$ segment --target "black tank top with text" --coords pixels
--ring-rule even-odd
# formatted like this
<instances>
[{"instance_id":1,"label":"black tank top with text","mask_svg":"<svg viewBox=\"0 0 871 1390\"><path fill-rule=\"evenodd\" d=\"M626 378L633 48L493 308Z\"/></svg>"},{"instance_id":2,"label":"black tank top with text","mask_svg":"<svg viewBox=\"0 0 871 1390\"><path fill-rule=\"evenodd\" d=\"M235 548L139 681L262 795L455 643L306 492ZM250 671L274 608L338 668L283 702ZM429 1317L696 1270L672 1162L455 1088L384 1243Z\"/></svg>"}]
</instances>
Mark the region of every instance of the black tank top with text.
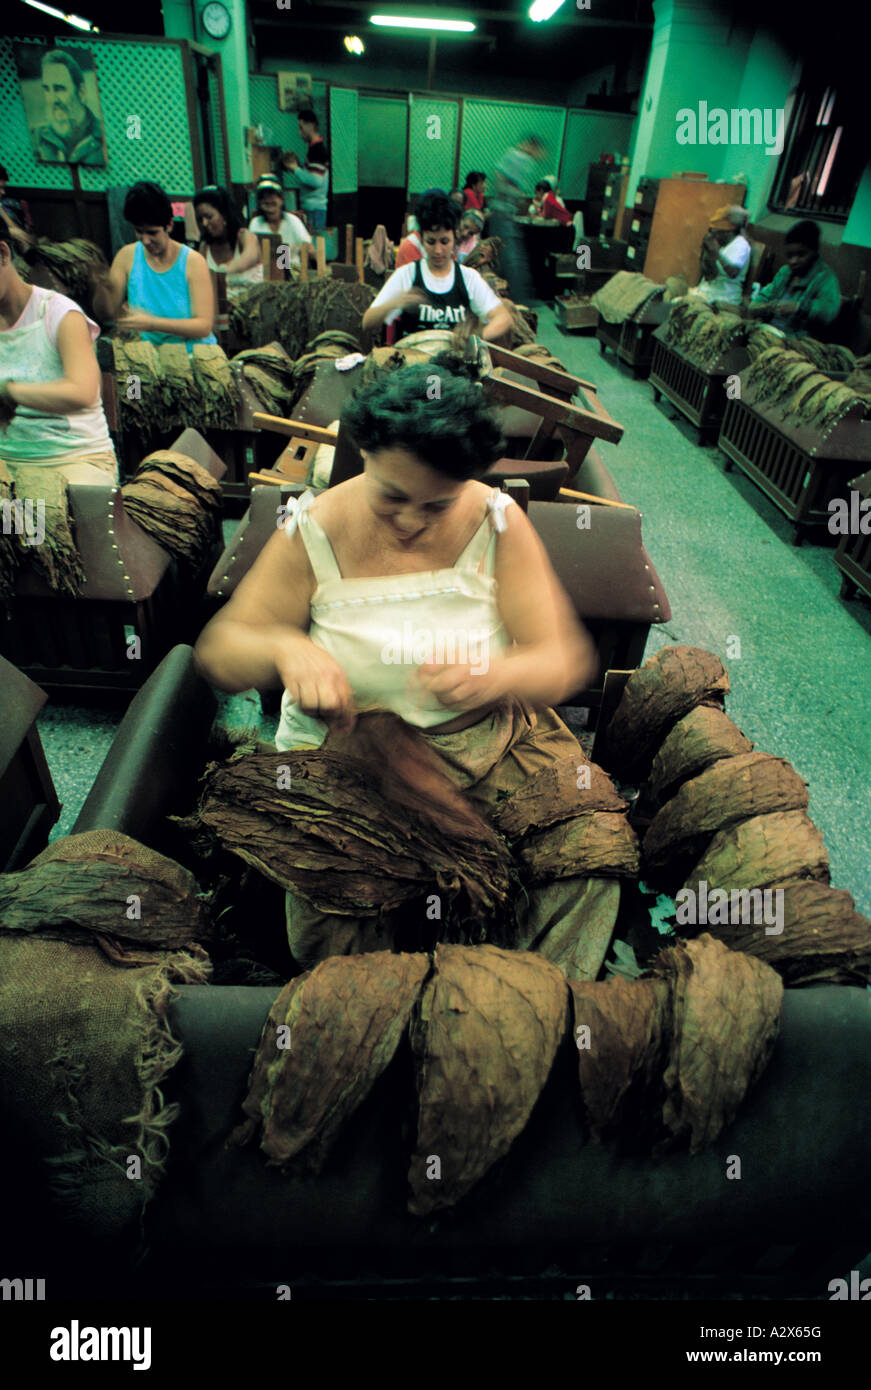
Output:
<instances>
[{"instance_id":1,"label":"black tank top with text","mask_svg":"<svg viewBox=\"0 0 871 1390\"><path fill-rule=\"evenodd\" d=\"M471 307L467 288L458 263L454 263L454 278L452 287L445 293L436 293L428 289L422 278L423 259L415 261L415 273L411 288L426 296L426 302L403 310L398 323L398 339L423 330L434 328L446 328L451 329L464 320Z\"/></svg>"}]
</instances>

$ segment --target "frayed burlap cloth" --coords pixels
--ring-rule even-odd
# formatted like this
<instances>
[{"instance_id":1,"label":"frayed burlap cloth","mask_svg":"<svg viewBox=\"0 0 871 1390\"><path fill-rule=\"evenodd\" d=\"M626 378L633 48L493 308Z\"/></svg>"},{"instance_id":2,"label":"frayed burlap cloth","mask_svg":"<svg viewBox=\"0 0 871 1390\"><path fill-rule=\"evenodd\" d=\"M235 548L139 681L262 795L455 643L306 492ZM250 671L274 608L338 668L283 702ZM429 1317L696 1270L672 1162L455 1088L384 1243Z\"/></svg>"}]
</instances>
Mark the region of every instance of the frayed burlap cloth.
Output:
<instances>
[{"instance_id":1,"label":"frayed burlap cloth","mask_svg":"<svg viewBox=\"0 0 871 1390\"><path fill-rule=\"evenodd\" d=\"M64 1220L87 1231L89 1239L110 1239L136 1223L163 1175L169 1148L169 1128L179 1112L178 1104L166 1104L161 1087L183 1053L169 1026L168 1009L176 984L206 984L212 967L202 947L187 941L185 950L165 949L167 934L162 925L145 928L136 942L138 922L127 920L123 897L117 905L123 940L106 937L105 895L95 890L91 927L87 895L70 896L57 911L57 927L35 926L46 918L42 903L34 912L34 898L44 897L45 866L62 862L52 853L58 845L67 870L92 873L97 890L105 870L104 859L122 844L132 853L136 842L104 830L59 840L22 873L2 876L7 896L3 922L19 924L0 933L0 1103L4 1132L46 1172L49 1192ZM173 883L197 883L178 866L140 845L138 889L143 903L171 909Z\"/></svg>"},{"instance_id":2,"label":"frayed burlap cloth","mask_svg":"<svg viewBox=\"0 0 871 1390\"><path fill-rule=\"evenodd\" d=\"M591 298L591 302L606 321L614 323L624 322L635 314L650 300L664 293L664 286L653 281L638 273L623 271L619 271L600 288Z\"/></svg>"}]
</instances>

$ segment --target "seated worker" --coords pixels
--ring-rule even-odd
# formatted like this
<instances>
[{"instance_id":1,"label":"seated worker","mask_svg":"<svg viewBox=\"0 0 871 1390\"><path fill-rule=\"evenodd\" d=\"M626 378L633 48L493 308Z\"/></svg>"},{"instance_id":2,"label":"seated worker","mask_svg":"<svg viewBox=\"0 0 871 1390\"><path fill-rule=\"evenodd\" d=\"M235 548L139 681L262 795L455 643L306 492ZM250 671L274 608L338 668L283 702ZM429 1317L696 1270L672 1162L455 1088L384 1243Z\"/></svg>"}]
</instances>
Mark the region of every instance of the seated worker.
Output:
<instances>
[{"instance_id":1,"label":"seated worker","mask_svg":"<svg viewBox=\"0 0 871 1390\"><path fill-rule=\"evenodd\" d=\"M92 301L95 313L105 322L110 321L152 343L183 342L191 353L195 342L213 344L218 341L212 331L214 319L214 294L205 257L172 239L170 234L173 222L172 206L165 192L157 184L142 182L133 185L124 200L124 217L133 224L138 241L124 246L117 254L108 273L94 275Z\"/></svg>"},{"instance_id":2,"label":"seated worker","mask_svg":"<svg viewBox=\"0 0 871 1390\"><path fill-rule=\"evenodd\" d=\"M542 180L535 185L535 197L529 209L529 215L537 218L555 220L564 225L572 224L573 216L566 208L561 198L554 193L552 184L548 181Z\"/></svg>"},{"instance_id":3,"label":"seated worker","mask_svg":"<svg viewBox=\"0 0 871 1390\"><path fill-rule=\"evenodd\" d=\"M484 197L486 190L486 174L478 171L470 171L466 176L463 192L464 198L464 210L472 209L484 213Z\"/></svg>"},{"instance_id":4,"label":"seated worker","mask_svg":"<svg viewBox=\"0 0 871 1390\"><path fill-rule=\"evenodd\" d=\"M474 313L484 324L481 336L488 340L498 338L511 327L511 315L476 270L458 266L454 258L459 209L444 193L433 193L422 197L417 210L425 258L394 271L364 314L361 327L368 332L383 323L398 323L396 340L423 329L435 327L451 328L466 319L467 313Z\"/></svg>"},{"instance_id":5,"label":"seated worker","mask_svg":"<svg viewBox=\"0 0 871 1390\"><path fill-rule=\"evenodd\" d=\"M743 231L749 220L749 213L741 205L731 205L720 210L712 216L708 230L703 240L702 269L703 278L691 293L707 302L735 306L741 303L745 278L752 251L750 242Z\"/></svg>"},{"instance_id":6,"label":"seated worker","mask_svg":"<svg viewBox=\"0 0 871 1390\"><path fill-rule=\"evenodd\" d=\"M423 257L423 245L420 225L416 213L409 213L406 219L407 235L400 241L396 254L395 268L398 269ZM424 199L433 194L438 194L446 196L442 188L429 187L417 200L418 205Z\"/></svg>"},{"instance_id":7,"label":"seated worker","mask_svg":"<svg viewBox=\"0 0 871 1390\"><path fill-rule=\"evenodd\" d=\"M200 253L205 256L208 270L227 274L227 295L232 298L252 285L263 281L262 251L256 235L243 226L241 219L227 191L214 185L197 191L193 199L194 210L202 238L199 248Z\"/></svg>"},{"instance_id":8,"label":"seated worker","mask_svg":"<svg viewBox=\"0 0 871 1390\"><path fill-rule=\"evenodd\" d=\"M473 209L467 209L462 216L458 230L457 255L458 262L462 264L477 245L484 227L484 219L482 214Z\"/></svg>"},{"instance_id":9,"label":"seated worker","mask_svg":"<svg viewBox=\"0 0 871 1390\"><path fill-rule=\"evenodd\" d=\"M225 691L284 687L276 745L280 750L331 745L337 734L353 756L357 713L376 708L397 713L443 761L445 774L460 787L474 786L475 803L488 817L505 788L513 790L551 762L577 755L579 745L551 707L585 685L596 665L593 643L579 623L530 520L506 495L478 481L500 455L503 442L479 386L434 360L394 371L356 393L343 409L342 423L362 452L364 472L317 495L306 493L287 527L274 532L226 605L205 627L195 647L195 664L206 679ZM287 931L293 956L305 968L332 954L390 948L390 940L372 941L373 920L322 913L292 891L287 896ZM556 923L579 913L577 877L530 887L525 924L516 937L531 946ZM443 636L431 652L384 654L389 634L406 630ZM437 398L430 390L434 373L440 379Z\"/></svg>"},{"instance_id":10,"label":"seated worker","mask_svg":"<svg viewBox=\"0 0 871 1390\"><path fill-rule=\"evenodd\" d=\"M0 458L15 480L17 466L53 468L71 483L118 482L117 460L101 402L101 377L93 345L100 331L75 302L60 293L24 283L12 263L13 240L6 226L0 223Z\"/></svg>"},{"instance_id":11,"label":"seated worker","mask_svg":"<svg viewBox=\"0 0 871 1390\"><path fill-rule=\"evenodd\" d=\"M786 263L777 273L769 285L757 291L747 312L750 317L762 319L789 336L816 336L837 318L841 305L840 287L836 275L819 255L820 234L817 225L808 219L795 223L786 234L784 252Z\"/></svg>"},{"instance_id":12,"label":"seated worker","mask_svg":"<svg viewBox=\"0 0 871 1390\"><path fill-rule=\"evenodd\" d=\"M278 179L271 175L264 175L258 182L256 191L257 195L258 214L249 223L249 231L256 236L269 235L279 235L283 244L289 248L288 260L290 265L298 267L302 253L310 264L314 262L315 255L311 237L303 222L296 216L285 210L284 191Z\"/></svg>"}]
</instances>

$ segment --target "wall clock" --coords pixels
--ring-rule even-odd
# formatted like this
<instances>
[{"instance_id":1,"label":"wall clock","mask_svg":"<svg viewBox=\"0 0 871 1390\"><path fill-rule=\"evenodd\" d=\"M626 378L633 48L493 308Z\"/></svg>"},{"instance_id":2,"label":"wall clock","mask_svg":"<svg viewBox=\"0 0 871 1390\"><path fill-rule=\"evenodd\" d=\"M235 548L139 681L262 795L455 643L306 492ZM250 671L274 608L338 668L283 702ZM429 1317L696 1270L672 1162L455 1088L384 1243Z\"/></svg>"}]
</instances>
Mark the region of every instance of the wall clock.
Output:
<instances>
[{"instance_id":1,"label":"wall clock","mask_svg":"<svg viewBox=\"0 0 871 1390\"><path fill-rule=\"evenodd\" d=\"M201 11L201 18L205 31L211 38L218 39L226 38L231 28L231 16L225 5L219 0L210 0Z\"/></svg>"}]
</instances>

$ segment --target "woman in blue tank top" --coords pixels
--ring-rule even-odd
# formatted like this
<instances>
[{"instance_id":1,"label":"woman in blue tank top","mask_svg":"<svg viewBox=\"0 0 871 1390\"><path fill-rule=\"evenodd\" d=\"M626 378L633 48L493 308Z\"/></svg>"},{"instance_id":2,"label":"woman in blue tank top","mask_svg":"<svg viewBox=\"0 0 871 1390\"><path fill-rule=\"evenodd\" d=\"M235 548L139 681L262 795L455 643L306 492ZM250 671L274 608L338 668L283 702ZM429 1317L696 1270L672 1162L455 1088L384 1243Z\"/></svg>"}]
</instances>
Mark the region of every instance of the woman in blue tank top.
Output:
<instances>
[{"instance_id":1,"label":"woman in blue tank top","mask_svg":"<svg viewBox=\"0 0 871 1390\"><path fill-rule=\"evenodd\" d=\"M94 282L93 309L102 320L112 320L151 343L184 342L190 353L195 343L214 344L218 341L212 331L214 316L214 298L209 270L202 255L171 239L172 207L165 193L156 184L140 183L133 186L125 199L124 214L136 230L138 240L121 248L108 272Z\"/></svg>"}]
</instances>

